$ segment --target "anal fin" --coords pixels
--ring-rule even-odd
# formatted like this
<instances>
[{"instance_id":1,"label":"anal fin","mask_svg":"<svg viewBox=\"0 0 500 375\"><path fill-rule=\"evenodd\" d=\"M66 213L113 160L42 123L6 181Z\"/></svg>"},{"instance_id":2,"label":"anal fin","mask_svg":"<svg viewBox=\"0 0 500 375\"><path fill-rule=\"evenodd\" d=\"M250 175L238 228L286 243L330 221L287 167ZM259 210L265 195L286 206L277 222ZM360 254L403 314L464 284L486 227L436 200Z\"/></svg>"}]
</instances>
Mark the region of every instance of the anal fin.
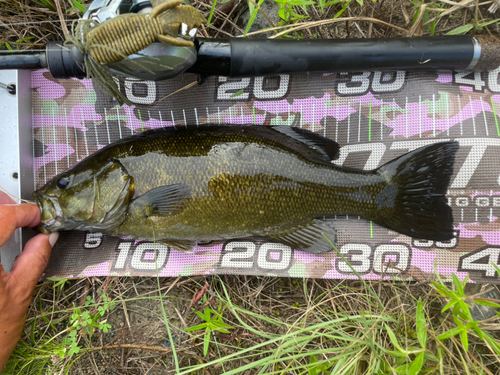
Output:
<instances>
[{"instance_id":1,"label":"anal fin","mask_svg":"<svg viewBox=\"0 0 500 375\"><path fill-rule=\"evenodd\" d=\"M193 240L159 240L157 242L168 247L170 247L183 252L188 253L193 253L195 248L197 244L197 242Z\"/></svg>"},{"instance_id":2,"label":"anal fin","mask_svg":"<svg viewBox=\"0 0 500 375\"><path fill-rule=\"evenodd\" d=\"M324 253L334 250L328 242L323 235L324 234L334 246L336 243L337 237L335 228L327 226L324 222L315 219L309 222L290 229L285 231L274 233L268 236L268 237L291 247L294 249L301 250L311 253Z\"/></svg>"}]
</instances>

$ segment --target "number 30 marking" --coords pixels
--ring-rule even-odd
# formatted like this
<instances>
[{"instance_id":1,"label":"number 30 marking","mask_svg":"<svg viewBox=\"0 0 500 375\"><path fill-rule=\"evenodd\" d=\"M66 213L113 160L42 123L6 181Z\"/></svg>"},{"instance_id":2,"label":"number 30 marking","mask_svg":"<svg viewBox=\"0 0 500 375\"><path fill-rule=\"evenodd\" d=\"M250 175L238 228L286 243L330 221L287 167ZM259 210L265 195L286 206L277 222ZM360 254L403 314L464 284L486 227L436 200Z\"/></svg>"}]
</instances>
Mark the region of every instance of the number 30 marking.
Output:
<instances>
[{"instance_id":1,"label":"number 30 marking","mask_svg":"<svg viewBox=\"0 0 500 375\"><path fill-rule=\"evenodd\" d=\"M404 244L386 244L377 246L374 250L367 244L345 244L339 251L347 260L355 271L361 274L365 274L371 272L378 274L391 275L398 274L402 271L406 271L409 267L411 263L411 248ZM342 259L338 259L336 265L338 272L346 274L352 274L352 268Z\"/></svg>"}]
</instances>

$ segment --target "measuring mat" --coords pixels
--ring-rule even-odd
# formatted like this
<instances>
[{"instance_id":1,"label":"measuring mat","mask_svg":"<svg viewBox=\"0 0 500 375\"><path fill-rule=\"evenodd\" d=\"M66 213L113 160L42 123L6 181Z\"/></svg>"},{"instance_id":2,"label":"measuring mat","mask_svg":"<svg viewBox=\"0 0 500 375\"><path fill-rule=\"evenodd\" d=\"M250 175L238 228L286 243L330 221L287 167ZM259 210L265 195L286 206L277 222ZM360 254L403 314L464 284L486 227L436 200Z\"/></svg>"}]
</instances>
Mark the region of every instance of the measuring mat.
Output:
<instances>
[{"instance_id":1,"label":"measuring mat","mask_svg":"<svg viewBox=\"0 0 500 375\"><path fill-rule=\"evenodd\" d=\"M500 68L489 73L450 72L412 73L405 71L285 76L231 79L224 77L211 77L201 84L162 99L196 80L196 76L188 74L163 82L124 82L122 90L134 105L118 107L115 101L94 88L90 80L55 80L46 70L31 73L35 187L39 188L51 178L106 145L129 135L153 128L205 124L252 124L294 126L311 130L338 142L341 146L340 157L334 163L349 167L370 170L414 149L435 142L457 140L460 145L448 194L455 220L456 238L447 242L424 241L401 235L357 216L339 216L326 218L327 223L337 229L338 239L337 247L357 272L367 279L389 278L430 280L435 271L448 280L453 272L462 280L468 273L474 282L497 282L499 278L493 264L500 265L500 128L497 113L500 109ZM153 275L168 276L214 274L241 274L343 279L356 277L346 262L334 252L313 255L260 239L243 239L206 243L197 247L194 253L186 254L159 244L104 236L98 233L62 232L52 254L46 276L73 277L114 275Z\"/></svg>"}]
</instances>

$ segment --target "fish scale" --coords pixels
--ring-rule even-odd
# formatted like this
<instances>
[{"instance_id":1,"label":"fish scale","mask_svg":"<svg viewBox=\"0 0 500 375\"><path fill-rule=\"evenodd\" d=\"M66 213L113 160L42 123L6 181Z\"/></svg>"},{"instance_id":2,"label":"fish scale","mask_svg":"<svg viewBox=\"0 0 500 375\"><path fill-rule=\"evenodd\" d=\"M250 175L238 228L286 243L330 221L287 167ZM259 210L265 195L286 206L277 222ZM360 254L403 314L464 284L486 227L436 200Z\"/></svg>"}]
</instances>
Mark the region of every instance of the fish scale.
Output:
<instances>
[{"instance_id":1,"label":"fish scale","mask_svg":"<svg viewBox=\"0 0 500 375\"><path fill-rule=\"evenodd\" d=\"M336 214L350 214L361 215L391 229L420 238L447 239L453 236L452 213L444 196L453 170L454 156L458 147L456 142L434 144L408 153L371 172L341 167L331 163L331 154L338 153L339 145L332 141L300 128L251 126L202 126L175 130L171 128L150 131L124 139L105 147L48 183L34 196L42 211L42 220L49 229L64 228L102 231L111 235L144 240L153 240L184 249L192 247L195 240L207 240L265 236L293 247L312 252L324 252L332 249L321 234L335 237L335 231L315 218ZM99 190L111 192L96 205L92 181L98 185ZM58 223L48 203L47 199L63 213ZM69 187L57 190L58 180L72 181ZM100 213L100 206L106 207L110 213ZM83 223L74 217L87 217Z\"/></svg>"}]
</instances>

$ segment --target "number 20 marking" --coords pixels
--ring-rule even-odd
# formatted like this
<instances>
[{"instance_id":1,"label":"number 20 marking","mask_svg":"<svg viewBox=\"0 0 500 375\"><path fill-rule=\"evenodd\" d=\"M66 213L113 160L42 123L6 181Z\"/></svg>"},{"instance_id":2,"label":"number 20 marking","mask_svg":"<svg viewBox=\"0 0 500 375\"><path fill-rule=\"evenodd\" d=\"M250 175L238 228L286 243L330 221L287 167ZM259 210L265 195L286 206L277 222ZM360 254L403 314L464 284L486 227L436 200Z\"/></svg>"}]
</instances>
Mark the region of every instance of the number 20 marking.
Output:
<instances>
[{"instance_id":1,"label":"number 20 marking","mask_svg":"<svg viewBox=\"0 0 500 375\"><path fill-rule=\"evenodd\" d=\"M276 270L285 270L291 266L293 252L290 247L279 243L263 243L258 249L255 243L248 241L242 242L234 241L226 244L223 249L220 267L225 268L252 269L255 264L258 268L269 271ZM277 260L274 258L278 254Z\"/></svg>"}]
</instances>

